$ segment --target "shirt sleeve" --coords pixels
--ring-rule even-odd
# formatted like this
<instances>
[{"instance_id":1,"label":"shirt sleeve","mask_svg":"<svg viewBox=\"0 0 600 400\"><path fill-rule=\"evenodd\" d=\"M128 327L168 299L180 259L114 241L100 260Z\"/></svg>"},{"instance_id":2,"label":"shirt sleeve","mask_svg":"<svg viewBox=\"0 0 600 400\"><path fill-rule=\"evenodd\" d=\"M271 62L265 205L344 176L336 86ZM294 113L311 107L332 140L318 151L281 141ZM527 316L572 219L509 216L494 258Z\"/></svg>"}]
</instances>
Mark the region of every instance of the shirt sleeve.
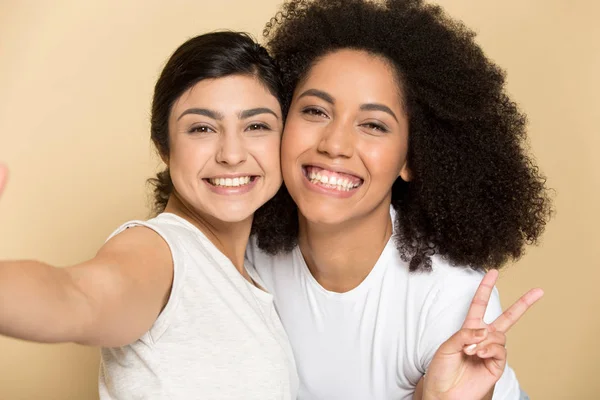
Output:
<instances>
[{"instance_id":1,"label":"shirt sleeve","mask_svg":"<svg viewBox=\"0 0 600 400\"><path fill-rule=\"evenodd\" d=\"M461 328L466 316L473 297L484 274L473 271L462 271L458 274L452 274L443 278L436 293L435 298L426 314L426 319L419 343L419 359L421 363L421 368L426 371L435 353L441 344L447 340ZM507 363L504 373L495 386L493 400L519 400L520 392L518 381L514 372ZM491 323L503 312L497 288L494 288L484 317L485 323Z\"/></svg>"}]
</instances>

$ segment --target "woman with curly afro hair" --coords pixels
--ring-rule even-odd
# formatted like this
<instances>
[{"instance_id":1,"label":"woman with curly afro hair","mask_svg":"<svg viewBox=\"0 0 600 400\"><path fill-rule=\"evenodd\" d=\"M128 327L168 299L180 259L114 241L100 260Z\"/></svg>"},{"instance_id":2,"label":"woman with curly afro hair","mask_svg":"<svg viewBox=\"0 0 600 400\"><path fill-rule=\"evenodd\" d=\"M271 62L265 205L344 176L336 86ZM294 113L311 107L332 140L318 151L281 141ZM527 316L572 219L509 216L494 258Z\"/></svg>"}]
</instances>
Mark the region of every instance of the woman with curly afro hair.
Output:
<instances>
[{"instance_id":1,"label":"woman with curly afro hair","mask_svg":"<svg viewBox=\"0 0 600 400\"><path fill-rule=\"evenodd\" d=\"M521 256L525 245L537 243L551 212L545 181L526 150L526 118L506 93L504 72L486 57L474 40L474 33L445 14L440 7L417 0L388 0L383 3L365 0L292 0L268 23L265 32L268 47L282 70L285 88L284 110L287 114L281 149L284 186L254 222L254 239L246 255L271 293L292 345L301 381L299 399L396 399L419 398L452 399L519 399L520 391L514 371L506 364L505 333L543 293L539 289L531 290L503 314L496 288L497 268Z\"/></svg>"}]
</instances>

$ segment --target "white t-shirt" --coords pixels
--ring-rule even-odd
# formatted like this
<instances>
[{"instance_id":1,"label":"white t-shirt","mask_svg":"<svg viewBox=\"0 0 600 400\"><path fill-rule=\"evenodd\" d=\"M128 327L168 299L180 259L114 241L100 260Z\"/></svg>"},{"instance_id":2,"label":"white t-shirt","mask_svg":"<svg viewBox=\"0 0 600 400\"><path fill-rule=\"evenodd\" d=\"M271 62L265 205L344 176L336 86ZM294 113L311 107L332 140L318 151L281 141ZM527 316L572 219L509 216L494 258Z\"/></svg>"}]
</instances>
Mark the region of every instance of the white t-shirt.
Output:
<instances>
[{"instance_id":1,"label":"white t-shirt","mask_svg":"<svg viewBox=\"0 0 600 400\"><path fill-rule=\"evenodd\" d=\"M453 267L438 257L432 258L432 272L409 273L407 262L403 262L391 237L372 270L362 283L348 292L338 293L325 290L312 276L298 247L289 253L271 256L260 251L253 239L247 251L247 257L268 289L275 296L275 305L292 345L300 379L299 400L328 400L411 399L416 385L425 372L439 346L461 328L473 296L484 274L465 268ZM495 389L494 399L518 399L520 392L518 382L512 369L507 366ZM489 322L502 313L498 290L494 289L484 321Z\"/></svg>"},{"instance_id":2,"label":"white t-shirt","mask_svg":"<svg viewBox=\"0 0 600 400\"><path fill-rule=\"evenodd\" d=\"M134 221L122 225L112 236L132 226L145 226L157 232L169 246L173 257L174 275L171 294L167 304L149 331L132 344L118 348L101 349L102 359L99 384L100 399L169 399L173 400L204 399L234 400L245 399L265 400L296 399L298 380L291 348L273 305L273 297L247 282L228 259L191 223L173 214L164 213L146 222Z\"/></svg>"}]
</instances>

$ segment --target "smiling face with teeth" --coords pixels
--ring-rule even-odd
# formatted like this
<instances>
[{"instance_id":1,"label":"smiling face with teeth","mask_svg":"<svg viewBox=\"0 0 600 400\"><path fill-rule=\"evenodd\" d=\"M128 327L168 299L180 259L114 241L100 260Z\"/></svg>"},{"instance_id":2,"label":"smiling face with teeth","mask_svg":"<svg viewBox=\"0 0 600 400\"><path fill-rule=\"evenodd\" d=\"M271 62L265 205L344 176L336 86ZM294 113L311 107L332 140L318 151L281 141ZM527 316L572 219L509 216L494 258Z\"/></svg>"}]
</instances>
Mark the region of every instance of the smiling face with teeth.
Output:
<instances>
[{"instance_id":1,"label":"smiling face with teeth","mask_svg":"<svg viewBox=\"0 0 600 400\"><path fill-rule=\"evenodd\" d=\"M408 181L410 176L406 160L408 145L408 122L402 103L401 91L395 74L389 64L382 58L362 51L345 49L328 54L315 63L307 75L296 88L288 115L282 141L282 172L287 188L299 208L301 216L309 222L331 224L338 224L367 217L375 212L389 214L392 185L399 176Z\"/></svg>"},{"instance_id":2,"label":"smiling face with teeth","mask_svg":"<svg viewBox=\"0 0 600 400\"><path fill-rule=\"evenodd\" d=\"M169 168L174 187L174 194L185 207L204 219L210 219L227 222L245 221L276 193L281 184L279 152L282 123L281 109L278 101L259 80L251 76L233 75L221 78L201 80L182 95L174 104L169 119L169 156L163 158Z\"/></svg>"}]
</instances>

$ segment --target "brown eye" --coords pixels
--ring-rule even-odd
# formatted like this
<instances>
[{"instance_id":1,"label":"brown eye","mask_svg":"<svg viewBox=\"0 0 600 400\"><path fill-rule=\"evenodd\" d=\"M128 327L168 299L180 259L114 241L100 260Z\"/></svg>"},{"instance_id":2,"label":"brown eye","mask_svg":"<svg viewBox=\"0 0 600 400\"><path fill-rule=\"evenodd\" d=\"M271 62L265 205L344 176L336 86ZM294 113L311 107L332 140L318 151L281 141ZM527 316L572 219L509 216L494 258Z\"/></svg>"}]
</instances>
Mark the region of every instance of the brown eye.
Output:
<instances>
[{"instance_id":1,"label":"brown eye","mask_svg":"<svg viewBox=\"0 0 600 400\"><path fill-rule=\"evenodd\" d=\"M387 133L389 130L384 126L383 125L372 122L371 122L361 125L371 130L383 132L381 133Z\"/></svg>"},{"instance_id":2,"label":"brown eye","mask_svg":"<svg viewBox=\"0 0 600 400\"><path fill-rule=\"evenodd\" d=\"M304 109L301 112L306 115L318 117L323 117L327 118L328 116L320 109L313 107L308 107Z\"/></svg>"},{"instance_id":3,"label":"brown eye","mask_svg":"<svg viewBox=\"0 0 600 400\"><path fill-rule=\"evenodd\" d=\"M191 133L211 133L215 131L210 127L206 125L195 125L190 128L188 132Z\"/></svg>"},{"instance_id":4,"label":"brown eye","mask_svg":"<svg viewBox=\"0 0 600 400\"><path fill-rule=\"evenodd\" d=\"M270 128L268 125L261 123L253 123L248 126L247 130L251 131L264 130L270 130Z\"/></svg>"}]
</instances>

